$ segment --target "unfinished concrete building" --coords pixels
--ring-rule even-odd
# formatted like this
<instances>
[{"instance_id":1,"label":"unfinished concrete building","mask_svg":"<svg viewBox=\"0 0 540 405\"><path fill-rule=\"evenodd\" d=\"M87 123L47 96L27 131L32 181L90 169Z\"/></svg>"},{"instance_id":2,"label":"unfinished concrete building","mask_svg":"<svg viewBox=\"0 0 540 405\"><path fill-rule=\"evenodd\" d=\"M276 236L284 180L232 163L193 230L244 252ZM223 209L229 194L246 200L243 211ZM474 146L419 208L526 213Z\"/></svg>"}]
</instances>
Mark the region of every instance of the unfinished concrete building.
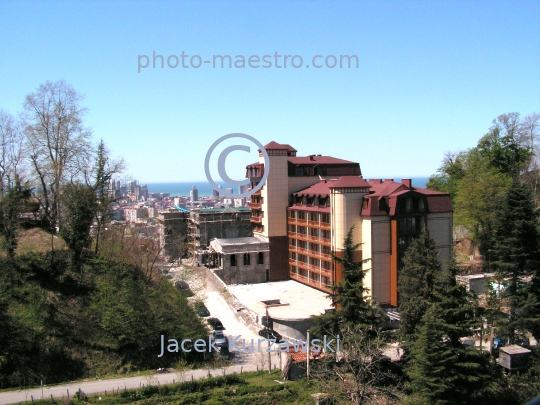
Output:
<instances>
[{"instance_id":1,"label":"unfinished concrete building","mask_svg":"<svg viewBox=\"0 0 540 405\"><path fill-rule=\"evenodd\" d=\"M248 208L241 207L237 208L213 209L203 209L191 211L189 215L188 232L189 248L191 253L195 253L200 250L206 250L209 245L211 240L215 238L223 239L228 238L234 238L249 237L253 236L251 220L251 210Z\"/></svg>"},{"instance_id":2,"label":"unfinished concrete building","mask_svg":"<svg viewBox=\"0 0 540 405\"><path fill-rule=\"evenodd\" d=\"M218 267L214 272L227 284L249 284L267 282L269 275L269 243L268 239L260 236L222 239L213 239L210 243L207 265L211 267Z\"/></svg>"},{"instance_id":3,"label":"unfinished concrete building","mask_svg":"<svg viewBox=\"0 0 540 405\"><path fill-rule=\"evenodd\" d=\"M188 210L175 208L171 208L159 212L157 218L160 248L162 249L162 255L172 261L187 254L188 240L188 224L190 214Z\"/></svg>"}]
</instances>

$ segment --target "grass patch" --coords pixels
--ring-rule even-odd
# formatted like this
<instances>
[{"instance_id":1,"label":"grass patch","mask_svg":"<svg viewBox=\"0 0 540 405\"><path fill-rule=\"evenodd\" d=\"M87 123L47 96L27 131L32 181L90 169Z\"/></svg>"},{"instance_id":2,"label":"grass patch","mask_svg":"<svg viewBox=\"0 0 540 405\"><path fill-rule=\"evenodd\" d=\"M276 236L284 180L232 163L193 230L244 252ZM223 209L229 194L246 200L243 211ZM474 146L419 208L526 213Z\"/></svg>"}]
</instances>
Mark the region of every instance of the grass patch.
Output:
<instances>
[{"instance_id":1,"label":"grass patch","mask_svg":"<svg viewBox=\"0 0 540 405\"><path fill-rule=\"evenodd\" d=\"M280 371L276 370L269 374L265 372L257 372L240 374L235 374L161 386L154 385L132 390L123 390L119 392L88 396L76 394L70 401L59 399L55 400L57 404L97 404L116 405L125 404L148 405L169 404L173 405L204 404L208 405L229 404L246 405L253 404L262 405L295 404L313 404L313 399L310 394L317 392L316 384L305 380L295 381L287 381L283 384L276 382L280 376ZM51 400L43 401L34 401L34 404L50 404Z\"/></svg>"},{"instance_id":2,"label":"grass patch","mask_svg":"<svg viewBox=\"0 0 540 405\"><path fill-rule=\"evenodd\" d=\"M67 247L63 239L58 235L52 235L40 228L32 228L27 230L21 230L18 239L17 255L23 255L32 252L37 252L44 253L51 250L51 238L55 250L59 250Z\"/></svg>"}]
</instances>

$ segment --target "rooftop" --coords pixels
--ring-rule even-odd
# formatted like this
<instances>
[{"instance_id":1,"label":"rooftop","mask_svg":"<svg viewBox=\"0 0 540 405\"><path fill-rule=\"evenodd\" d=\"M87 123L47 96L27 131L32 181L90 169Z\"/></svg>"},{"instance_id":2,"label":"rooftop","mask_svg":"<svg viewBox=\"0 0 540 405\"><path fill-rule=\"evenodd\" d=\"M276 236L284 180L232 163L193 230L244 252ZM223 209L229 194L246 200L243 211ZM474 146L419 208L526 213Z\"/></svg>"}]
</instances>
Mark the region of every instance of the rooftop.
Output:
<instances>
[{"instance_id":1,"label":"rooftop","mask_svg":"<svg viewBox=\"0 0 540 405\"><path fill-rule=\"evenodd\" d=\"M327 294L292 280L286 281L244 285L236 285L228 286L229 291L236 296L243 305L261 316L266 315L266 306L261 302L264 300L279 300L289 305L274 306L268 307L268 312L271 317L280 320L301 320L309 318L312 315L319 315L332 308L330 299Z\"/></svg>"},{"instance_id":2,"label":"rooftop","mask_svg":"<svg viewBox=\"0 0 540 405\"><path fill-rule=\"evenodd\" d=\"M251 244L255 244L268 243L268 239L262 236L256 235L257 236L250 237L228 238L223 238L219 239L219 238L214 239L219 245L224 246L233 246Z\"/></svg>"}]
</instances>

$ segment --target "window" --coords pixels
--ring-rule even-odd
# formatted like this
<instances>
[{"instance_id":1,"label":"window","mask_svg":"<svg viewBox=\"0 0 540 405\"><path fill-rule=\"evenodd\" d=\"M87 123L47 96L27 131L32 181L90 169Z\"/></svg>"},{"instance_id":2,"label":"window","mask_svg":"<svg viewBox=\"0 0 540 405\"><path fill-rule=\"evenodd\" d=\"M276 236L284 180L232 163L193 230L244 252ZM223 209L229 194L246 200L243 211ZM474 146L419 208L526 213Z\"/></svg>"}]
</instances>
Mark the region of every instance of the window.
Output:
<instances>
[{"instance_id":1,"label":"window","mask_svg":"<svg viewBox=\"0 0 540 405\"><path fill-rule=\"evenodd\" d=\"M236 255L234 254L230 256L230 264L232 267L237 266L236 259Z\"/></svg>"},{"instance_id":2,"label":"window","mask_svg":"<svg viewBox=\"0 0 540 405\"><path fill-rule=\"evenodd\" d=\"M306 212L304 211L299 211L298 214L298 219L303 220L307 219L306 218Z\"/></svg>"},{"instance_id":3,"label":"window","mask_svg":"<svg viewBox=\"0 0 540 405\"><path fill-rule=\"evenodd\" d=\"M319 236L319 229L315 228L310 228L310 236L317 237Z\"/></svg>"},{"instance_id":4,"label":"window","mask_svg":"<svg viewBox=\"0 0 540 405\"><path fill-rule=\"evenodd\" d=\"M296 211L289 211L289 217L294 219L295 217L296 219Z\"/></svg>"},{"instance_id":5,"label":"window","mask_svg":"<svg viewBox=\"0 0 540 405\"><path fill-rule=\"evenodd\" d=\"M296 233L296 225L289 225L289 232Z\"/></svg>"},{"instance_id":6,"label":"window","mask_svg":"<svg viewBox=\"0 0 540 405\"><path fill-rule=\"evenodd\" d=\"M317 252L317 254L320 250L320 245L315 243L309 243L309 249L314 252Z\"/></svg>"},{"instance_id":7,"label":"window","mask_svg":"<svg viewBox=\"0 0 540 405\"><path fill-rule=\"evenodd\" d=\"M297 240L293 238L290 238L289 240L289 244L292 246L296 246L296 242Z\"/></svg>"},{"instance_id":8,"label":"window","mask_svg":"<svg viewBox=\"0 0 540 405\"><path fill-rule=\"evenodd\" d=\"M306 235L307 230L305 226L298 226L297 228L297 232L303 235Z\"/></svg>"},{"instance_id":9,"label":"window","mask_svg":"<svg viewBox=\"0 0 540 405\"><path fill-rule=\"evenodd\" d=\"M243 256L243 259L244 265L250 265L250 255L249 253L245 253Z\"/></svg>"},{"instance_id":10,"label":"window","mask_svg":"<svg viewBox=\"0 0 540 405\"><path fill-rule=\"evenodd\" d=\"M264 264L264 254L263 252L259 252L258 255L258 259L257 264Z\"/></svg>"},{"instance_id":11,"label":"window","mask_svg":"<svg viewBox=\"0 0 540 405\"><path fill-rule=\"evenodd\" d=\"M331 232L328 230L322 230L321 233L322 238L329 239L331 238Z\"/></svg>"},{"instance_id":12,"label":"window","mask_svg":"<svg viewBox=\"0 0 540 405\"><path fill-rule=\"evenodd\" d=\"M290 258L294 260L296 260L296 254L295 252L291 252L290 254Z\"/></svg>"},{"instance_id":13,"label":"window","mask_svg":"<svg viewBox=\"0 0 540 405\"><path fill-rule=\"evenodd\" d=\"M309 220L311 221L318 222L319 220L319 214L317 213L310 213L309 216Z\"/></svg>"},{"instance_id":14,"label":"window","mask_svg":"<svg viewBox=\"0 0 540 405\"><path fill-rule=\"evenodd\" d=\"M331 248L328 246L322 245L322 253L328 255L330 255Z\"/></svg>"},{"instance_id":15,"label":"window","mask_svg":"<svg viewBox=\"0 0 540 405\"><path fill-rule=\"evenodd\" d=\"M320 276L321 278L320 274L316 273L311 273L311 279L317 282L320 282Z\"/></svg>"},{"instance_id":16,"label":"window","mask_svg":"<svg viewBox=\"0 0 540 405\"><path fill-rule=\"evenodd\" d=\"M321 222L325 223L329 223L330 222L330 218L329 214L322 214L321 217Z\"/></svg>"},{"instance_id":17,"label":"window","mask_svg":"<svg viewBox=\"0 0 540 405\"><path fill-rule=\"evenodd\" d=\"M422 198L413 198L412 201L412 206L413 212L423 212L424 210L424 202Z\"/></svg>"},{"instance_id":18,"label":"window","mask_svg":"<svg viewBox=\"0 0 540 405\"><path fill-rule=\"evenodd\" d=\"M296 274L297 272L297 267L295 266L291 266L291 272Z\"/></svg>"},{"instance_id":19,"label":"window","mask_svg":"<svg viewBox=\"0 0 540 405\"><path fill-rule=\"evenodd\" d=\"M331 263L323 260L324 261L321 261L322 268L328 270L332 269L331 268Z\"/></svg>"}]
</instances>

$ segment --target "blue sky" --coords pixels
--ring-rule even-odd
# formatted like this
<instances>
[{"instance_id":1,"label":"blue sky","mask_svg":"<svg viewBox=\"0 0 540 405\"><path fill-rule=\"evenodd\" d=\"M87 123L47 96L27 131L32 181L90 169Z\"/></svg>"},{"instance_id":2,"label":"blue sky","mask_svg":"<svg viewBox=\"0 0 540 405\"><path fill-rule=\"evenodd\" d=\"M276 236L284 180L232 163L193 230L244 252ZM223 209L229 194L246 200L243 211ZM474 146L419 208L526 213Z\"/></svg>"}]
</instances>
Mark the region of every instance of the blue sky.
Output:
<instances>
[{"instance_id":1,"label":"blue sky","mask_svg":"<svg viewBox=\"0 0 540 405\"><path fill-rule=\"evenodd\" d=\"M272 140L293 145L300 155L323 154L359 162L365 177L424 177L436 172L445 152L473 147L498 115L509 112L540 113L540 1L358 1L350 2L284 1L188 2L164 1L14 2L0 1L0 107L14 114L22 110L24 97L46 81L64 79L85 97L82 104L90 109L84 121L93 129L95 140L103 139L115 155L123 156L129 166L128 174L142 182L204 180L204 157L211 144L222 135L239 132L252 135L264 144ZM214 69L207 64L197 68L147 68L138 73L137 56L154 52L165 56L185 54L212 60L213 54L250 55L282 54L301 55L306 65L314 55L358 55L359 68ZM230 177L242 178L244 165L256 160L255 154L234 152L226 163Z\"/></svg>"}]
</instances>

